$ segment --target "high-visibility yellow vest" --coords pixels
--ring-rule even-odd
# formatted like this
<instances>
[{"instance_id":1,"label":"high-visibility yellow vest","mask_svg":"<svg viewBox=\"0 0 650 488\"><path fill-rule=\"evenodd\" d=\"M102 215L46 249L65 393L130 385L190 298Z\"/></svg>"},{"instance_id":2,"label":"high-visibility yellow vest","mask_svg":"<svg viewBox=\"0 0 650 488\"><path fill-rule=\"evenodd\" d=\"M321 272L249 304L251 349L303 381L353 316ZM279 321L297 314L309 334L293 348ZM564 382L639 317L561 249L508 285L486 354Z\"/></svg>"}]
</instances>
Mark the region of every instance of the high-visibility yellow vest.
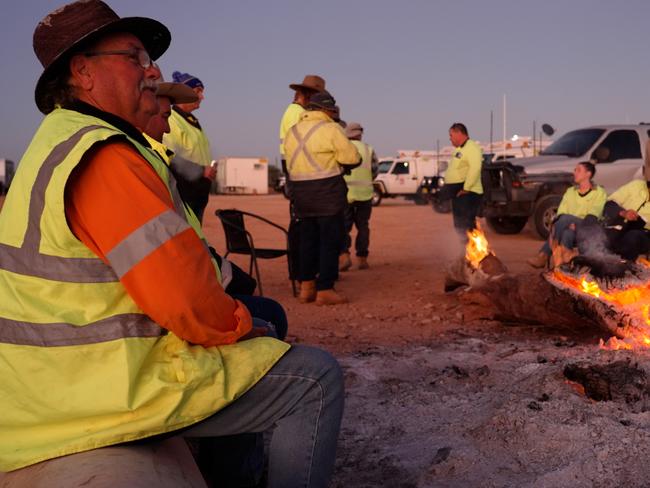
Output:
<instances>
[{"instance_id":1,"label":"high-visibility yellow vest","mask_svg":"<svg viewBox=\"0 0 650 488\"><path fill-rule=\"evenodd\" d=\"M360 141L354 140L349 141L357 148L362 160L361 165L353 169L350 174L344 176L348 189L347 198L349 203L357 201L366 201L371 200L373 192L372 161L373 148L369 145Z\"/></svg>"},{"instance_id":2,"label":"high-visibility yellow vest","mask_svg":"<svg viewBox=\"0 0 650 488\"><path fill-rule=\"evenodd\" d=\"M482 159L482 150L476 142L468 138L463 146L454 148L454 153L445 174L445 183L464 183L463 188L466 191L482 194L483 190L481 179Z\"/></svg>"},{"instance_id":3,"label":"high-visibility yellow vest","mask_svg":"<svg viewBox=\"0 0 650 488\"><path fill-rule=\"evenodd\" d=\"M340 126L325 113L320 111L307 111L301 117L301 121L290 129L285 137L284 148L290 181L303 181L323 179L341 175L343 171L340 165L355 164L359 161L359 155L355 147L348 139Z\"/></svg>"},{"instance_id":4,"label":"high-visibility yellow vest","mask_svg":"<svg viewBox=\"0 0 650 488\"><path fill-rule=\"evenodd\" d=\"M580 195L578 187L576 186L569 187L564 194L557 210L557 215L567 214L575 216L580 218L584 218L588 215L592 215L598 218L602 217L603 211L607 198L607 194L603 187L596 185L585 195Z\"/></svg>"},{"instance_id":5,"label":"high-visibility yellow vest","mask_svg":"<svg viewBox=\"0 0 650 488\"><path fill-rule=\"evenodd\" d=\"M190 226L184 206L170 181L167 166L149 149L101 119L58 108L46 116L23 157L0 215L0 407L0 471L9 471L47 459L163 433L194 424L228 405L256 383L288 349L288 345L270 338L259 338L226 346L207 348L191 345L157 325L137 307L118 278L159 245ZM73 235L65 218L64 193L70 174L93 144L114 137L125 139L152 165L171 193L176 208L163 213L133 233L108 254L109 266Z\"/></svg>"},{"instance_id":6,"label":"high-visibility yellow vest","mask_svg":"<svg viewBox=\"0 0 650 488\"><path fill-rule=\"evenodd\" d=\"M302 106L294 102L289 105L285 111L281 120L279 133L280 143L280 153L283 157L285 156L284 149L284 140L288 131L294 125L299 122L300 119L305 110Z\"/></svg>"},{"instance_id":7,"label":"high-visibility yellow vest","mask_svg":"<svg viewBox=\"0 0 650 488\"><path fill-rule=\"evenodd\" d=\"M648 189L647 181L635 179L622 186L609 196L608 200L613 200L626 210L635 210L646 223L645 228L650 230L650 193Z\"/></svg>"},{"instance_id":8,"label":"high-visibility yellow vest","mask_svg":"<svg viewBox=\"0 0 650 488\"><path fill-rule=\"evenodd\" d=\"M180 114L176 110L172 110L171 115L168 120L170 127L170 133L163 135L163 143L178 156L184 159L204 166L208 166L212 160L210 145L206 135L203 130L193 125L189 122Z\"/></svg>"}]
</instances>

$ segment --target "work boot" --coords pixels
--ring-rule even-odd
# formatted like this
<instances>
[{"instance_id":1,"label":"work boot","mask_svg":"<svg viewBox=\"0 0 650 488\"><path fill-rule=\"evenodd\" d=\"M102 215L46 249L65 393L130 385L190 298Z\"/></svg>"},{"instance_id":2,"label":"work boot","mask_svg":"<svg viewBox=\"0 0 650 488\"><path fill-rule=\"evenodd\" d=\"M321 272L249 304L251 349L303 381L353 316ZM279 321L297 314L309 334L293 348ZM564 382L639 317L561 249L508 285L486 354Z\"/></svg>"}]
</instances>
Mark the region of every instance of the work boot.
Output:
<instances>
[{"instance_id":1,"label":"work boot","mask_svg":"<svg viewBox=\"0 0 650 488\"><path fill-rule=\"evenodd\" d=\"M368 260L367 262L367 257L363 257L359 256L357 257L358 265L358 269L361 270L368 269L369 267Z\"/></svg>"},{"instance_id":2,"label":"work boot","mask_svg":"<svg viewBox=\"0 0 650 488\"><path fill-rule=\"evenodd\" d=\"M299 303L306 303L313 302L316 298L317 293L316 292L316 283L315 280L303 281L300 284Z\"/></svg>"},{"instance_id":3,"label":"work boot","mask_svg":"<svg viewBox=\"0 0 650 488\"><path fill-rule=\"evenodd\" d=\"M562 245L558 245L553 249L552 260L553 269L557 268L566 263L569 263L573 257L578 255L577 249L570 249Z\"/></svg>"},{"instance_id":4,"label":"work boot","mask_svg":"<svg viewBox=\"0 0 650 488\"><path fill-rule=\"evenodd\" d=\"M535 268L544 268L547 264L548 260L548 256L544 253L539 253L538 255L532 258L530 258L526 260L527 264Z\"/></svg>"},{"instance_id":5,"label":"work boot","mask_svg":"<svg viewBox=\"0 0 650 488\"><path fill-rule=\"evenodd\" d=\"M326 290L319 290L316 295L316 305L336 305L340 304L349 303L346 297L340 294L333 289L328 289Z\"/></svg>"},{"instance_id":6,"label":"work boot","mask_svg":"<svg viewBox=\"0 0 650 488\"><path fill-rule=\"evenodd\" d=\"M352 265L352 263L349 252L344 252L339 255L339 271L347 271Z\"/></svg>"}]
</instances>

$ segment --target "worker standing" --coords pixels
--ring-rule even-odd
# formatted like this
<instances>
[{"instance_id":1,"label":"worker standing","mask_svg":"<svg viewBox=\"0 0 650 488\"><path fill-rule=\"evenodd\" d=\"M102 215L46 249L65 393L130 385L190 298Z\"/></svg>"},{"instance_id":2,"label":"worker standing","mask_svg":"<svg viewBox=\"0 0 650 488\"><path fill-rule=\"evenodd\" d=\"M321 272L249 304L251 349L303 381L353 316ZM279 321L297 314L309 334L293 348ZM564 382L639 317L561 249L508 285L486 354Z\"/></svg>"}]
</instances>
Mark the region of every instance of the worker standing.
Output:
<instances>
[{"instance_id":1,"label":"worker standing","mask_svg":"<svg viewBox=\"0 0 650 488\"><path fill-rule=\"evenodd\" d=\"M372 208L373 180L376 175L378 161L374 149L369 145L361 141L364 130L360 123L352 122L346 126L346 135L357 149L361 157L361 165L352 170L350 174L344 176L348 189L347 198L348 204L345 211L345 234L343 250L339 258L339 271L346 271L351 267L350 248L352 243L350 234L352 227L356 225L357 233L355 241L355 249L358 262L358 269L368 269L369 239L370 234L369 225Z\"/></svg>"},{"instance_id":2,"label":"worker standing","mask_svg":"<svg viewBox=\"0 0 650 488\"><path fill-rule=\"evenodd\" d=\"M474 141L470 139L465 125L461 123L454 123L449 130L449 140L455 147L455 152L449 164L445 177L445 185L447 194L451 197L454 226L456 230L461 236L462 241L467 239L466 232L475 228L477 215L482 199L483 189L481 181L482 153L480 146Z\"/></svg>"},{"instance_id":3,"label":"worker standing","mask_svg":"<svg viewBox=\"0 0 650 488\"><path fill-rule=\"evenodd\" d=\"M347 299L334 290L334 283L338 277L338 257L340 252L344 229L343 214L346 203L347 188L343 176L342 165L351 169L358 165L360 156L356 148L348 139L342 129L334 120L336 113L336 100L326 91L313 95L301 120L288 131L284 143L289 179L291 183L291 191L296 217L301 220L300 229L300 303L315 302L319 305L330 305L346 303Z\"/></svg>"},{"instance_id":4,"label":"worker standing","mask_svg":"<svg viewBox=\"0 0 650 488\"><path fill-rule=\"evenodd\" d=\"M169 120L171 131L164 136L164 143L174 154L172 161L172 166L188 166L193 164L203 169L196 178L182 177L178 179L179 192L201 222L205 208L207 205L212 181L217 171L211 166L212 156L209 141L197 118L193 112L199 109L204 97L204 86L200 79L187 73L182 73L175 71L172 75L174 82L185 84L197 94L198 98L195 102L178 103L173 106L172 114Z\"/></svg>"}]
</instances>

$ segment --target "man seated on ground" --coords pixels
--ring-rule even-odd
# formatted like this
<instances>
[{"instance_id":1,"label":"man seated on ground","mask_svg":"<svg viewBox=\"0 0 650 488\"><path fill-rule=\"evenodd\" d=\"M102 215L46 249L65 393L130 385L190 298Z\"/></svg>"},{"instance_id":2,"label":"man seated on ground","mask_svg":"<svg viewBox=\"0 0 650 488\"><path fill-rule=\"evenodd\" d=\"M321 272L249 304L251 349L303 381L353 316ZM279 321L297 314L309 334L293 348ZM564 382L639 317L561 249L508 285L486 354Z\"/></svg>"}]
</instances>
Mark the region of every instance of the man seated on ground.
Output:
<instances>
[{"instance_id":1,"label":"man seated on ground","mask_svg":"<svg viewBox=\"0 0 650 488\"><path fill-rule=\"evenodd\" d=\"M636 260L639 255L646 254L650 249L650 239L648 233L650 229L650 197L649 190L650 182L635 179L621 187L611 194L605 208L605 231L607 247L613 252L620 255L624 259L632 261Z\"/></svg>"},{"instance_id":2,"label":"man seated on ground","mask_svg":"<svg viewBox=\"0 0 650 488\"><path fill-rule=\"evenodd\" d=\"M167 167L154 153L141 133L151 116L157 113L156 81L161 75L153 61L165 52L172 38L166 27L150 18L120 18L106 4L98 0L82 0L57 9L44 18L34 32L34 49L44 68L35 90L36 105L46 116L23 157L0 214L0 406L0 471L10 471L52 458L167 433L203 438L274 429L270 447L269 486L326 487L332 474L343 403L342 375L335 359L319 349L288 345L272 338L260 337L245 306L225 294L219 280L219 271L201 239L195 222L175 195Z\"/></svg>"},{"instance_id":3,"label":"man seated on ground","mask_svg":"<svg viewBox=\"0 0 650 488\"><path fill-rule=\"evenodd\" d=\"M596 170L595 165L589 162L579 162L574 169L574 185L567 189L558 208L557 215L548 239L544 244L536 257L527 260L528 264L536 268L543 268L553 256L553 266L555 267L569 261L576 253L574 249L578 243L576 241L576 230L582 225L586 218L601 219L607 195L602 187L593 183Z\"/></svg>"}]
</instances>

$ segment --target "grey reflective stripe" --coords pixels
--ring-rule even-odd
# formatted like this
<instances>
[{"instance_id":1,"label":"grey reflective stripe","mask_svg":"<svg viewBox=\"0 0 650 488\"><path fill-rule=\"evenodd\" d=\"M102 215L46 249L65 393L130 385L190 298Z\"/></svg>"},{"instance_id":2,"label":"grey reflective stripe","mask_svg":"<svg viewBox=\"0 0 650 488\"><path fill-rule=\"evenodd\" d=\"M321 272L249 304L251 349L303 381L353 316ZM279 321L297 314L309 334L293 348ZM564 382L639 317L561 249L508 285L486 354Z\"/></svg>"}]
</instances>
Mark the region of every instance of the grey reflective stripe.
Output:
<instances>
[{"instance_id":1,"label":"grey reflective stripe","mask_svg":"<svg viewBox=\"0 0 650 488\"><path fill-rule=\"evenodd\" d=\"M226 259L222 258L220 270L221 274L221 284L224 289L229 285L232 280L233 276L232 266L230 262Z\"/></svg>"},{"instance_id":2,"label":"grey reflective stripe","mask_svg":"<svg viewBox=\"0 0 650 488\"><path fill-rule=\"evenodd\" d=\"M288 170L291 171L296 159L299 155L302 152L315 172L322 172L323 168L315 161L310 153L306 149L306 143L320 127L327 123L326 121L321 121L315 125L305 134L304 138L301 137L297 129L297 124L291 127L291 131L298 143L298 146L287 166Z\"/></svg>"},{"instance_id":3,"label":"grey reflective stripe","mask_svg":"<svg viewBox=\"0 0 650 488\"><path fill-rule=\"evenodd\" d=\"M135 230L125 238L107 254L107 258L119 278L123 277L130 269L170 239L191 227L188 223L179 216L175 211L167 210L147 222Z\"/></svg>"},{"instance_id":4,"label":"grey reflective stripe","mask_svg":"<svg viewBox=\"0 0 650 488\"><path fill-rule=\"evenodd\" d=\"M361 180L346 180L346 184L349 186L364 186L371 187L373 186L372 182L365 181Z\"/></svg>"},{"instance_id":5,"label":"grey reflective stripe","mask_svg":"<svg viewBox=\"0 0 650 488\"><path fill-rule=\"evenodd\" d=\"M45 206L45 193L53 173L83 136L92 130L108 128L100 125L92 125L81 129L67 139L54 147L41 166L35 180L30 197L28 213L28 225L21 248L15 247L0 243L0 268L14 273L57 281L85 283L112 282L118 281L114 271L105 263L98 258L68 258L43 254L39 252L41 237L40 223Z\"/></svg>"},{"instance_id":6,"label":"grey reflective stripe","mask_svg":"<svg viewBox=\"0 0 650 488\"><path fill-rule=\"evenodd\" d=\"M51 256L28 250L21 249L4 244L0 244L0 269L22 275L57 281L80 283L98 283L117 282L118 278L113 269L99 259L91 258L66 258Z\"/></svg>"},{"instance_id":7,"label":"grey reflective stripe","mask_svg":"<svg viewBox=\"0 0 650 488\"><path fill-rule=\"evenodd\" d=\"M329 177L338 176L342 176L340 169L332 169L330 170L325 170L317 172L312 172L307 174L299 175L290 175L290 181L305 181L321 179Z\"/></svg>"},{"instance_id":8,"label":"grey reflective stripe","mask_svg":"<svg viewBox=\"0 0 650 488\"><path fill-rule=\"evenodd\" d=\"M185 212L185 206L184 202L181 197L177 187L177 182L171 171L169 171L169 187L171 192L172 198L176 212L185 220L188 220Z\"/></svg>"},{"instance_id":9,"label":"grey reflective stripe","mask_svg":"<svg viewBox=\"0 0 650 488\"><path fill-rule=\"evenodd\" d=\"M118 315L81 326L64 323L58 323L40 324L16 321L0 317L0 343L30 346L51 347L101 343L125 338L148 337L158 337L164 335L166 331L146 316L134 313Z\"/></svg>"}]
</instances>

